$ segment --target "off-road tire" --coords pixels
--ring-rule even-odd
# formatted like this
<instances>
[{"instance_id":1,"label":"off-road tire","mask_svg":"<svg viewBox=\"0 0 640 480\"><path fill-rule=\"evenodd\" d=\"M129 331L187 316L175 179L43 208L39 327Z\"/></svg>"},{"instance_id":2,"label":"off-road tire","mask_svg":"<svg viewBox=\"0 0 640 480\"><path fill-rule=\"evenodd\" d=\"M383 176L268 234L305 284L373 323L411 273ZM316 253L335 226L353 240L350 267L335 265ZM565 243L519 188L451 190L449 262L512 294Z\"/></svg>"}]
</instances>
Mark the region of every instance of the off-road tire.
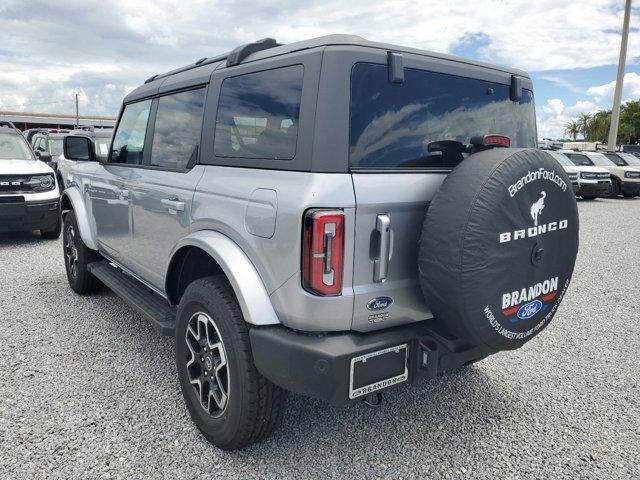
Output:
<instances>
[{"instance_id":1,"label":"off-road tire","mask_svg":"<svg viewBox=\"0 0 640 480\"><path fill-rule=\"evenodd\" d=\"M621 192L621 186L618 180L616 179L612 179L611 189L609 197L612 198L618 198Z\"/></svg>"},{"instance_id":2,"label":"off-road tire","mask_svg":"<svg viewBox=\"0 0 640 480\"><path fill-rule=\"evenodd\" d=\"M102 288L102 284L94 275L90 273L87 267L89 263L100 261L102 258L98 252L87 247L81 238L75 214L73 209L65 214L62 222L63 240L63 252L66 272L68 281L71 288L78 294L84 294L96 292ZM71 247L69 235L73 235L75 244ZM75 247L75 254L70 252ZM72 261L74 265L72 268Z\"/></svg>"},{"instance_id":3,"label":"off-road tire","mask_svg":"<svg viewBox=\"0 0 640 480\"><path fill-rule=\"evenodd\" d=\"M51 239L51 240L59 238L62 230L62 221L60 217L61 216L58 216L58 220L55 227L53 229L49 230L40 230L41 237L44 239Z\"/></svg>"},{"instance_id":4,"label":"off-road tire","mask_svg":"<svg viewBox=\"0 0 640 480\"><path fill-rule=\"evenodd\" d=\"M178 308L175 333L176 343L176 363L183 396L191 418L207 440L224 450L236 450L265 439L278 427L281 421L286 399L286 393L262 376L255 367L251 350L248 325L245 321L231 286L225 276L220 275L198 279L190 284L183 295ZM214 416L202 405L190 378L190 372L187 365L192 355L186 340L188 325L199 313L204 313L215 324L215 332L219 335L227 361L228 399L225 407Z\"/></svg>"}]
</instances>

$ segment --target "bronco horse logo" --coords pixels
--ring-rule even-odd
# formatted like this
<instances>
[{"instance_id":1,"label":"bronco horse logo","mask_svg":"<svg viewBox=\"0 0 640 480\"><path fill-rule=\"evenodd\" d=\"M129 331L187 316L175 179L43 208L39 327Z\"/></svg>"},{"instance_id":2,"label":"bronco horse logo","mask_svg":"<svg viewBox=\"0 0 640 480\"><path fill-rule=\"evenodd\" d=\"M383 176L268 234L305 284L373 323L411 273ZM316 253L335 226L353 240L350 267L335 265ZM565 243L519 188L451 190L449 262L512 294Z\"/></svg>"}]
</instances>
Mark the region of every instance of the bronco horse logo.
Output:
<instances>
[{"instance_id":1,"label":"bronco horse logo","mask_svg":"<svg viewBox=\"0 0 640 480\"><path fill-rule=\"evenodd\" d=\"M541 190L541 197L537 201L532 204L530 211L532 218L534 221L535 226L538 226L538 217L542 212L545 206L544 201L546 197L546 192Z\"/></svg>"}]
</instances>

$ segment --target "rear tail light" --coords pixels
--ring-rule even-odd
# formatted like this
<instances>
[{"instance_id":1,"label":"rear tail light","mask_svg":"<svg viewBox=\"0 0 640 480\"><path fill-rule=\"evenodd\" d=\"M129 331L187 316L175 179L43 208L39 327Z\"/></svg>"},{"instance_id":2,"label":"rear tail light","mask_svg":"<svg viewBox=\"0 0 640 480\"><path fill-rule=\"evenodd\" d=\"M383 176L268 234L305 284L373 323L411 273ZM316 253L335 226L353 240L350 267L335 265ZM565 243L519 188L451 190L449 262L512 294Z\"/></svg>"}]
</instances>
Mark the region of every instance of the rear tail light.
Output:
<instances>
[{"instance_id":1,"label":"rear tail light","mask_svg":"<svg viewBox=\"0 0 640 480\"><path fill-rule=\"evenodd\" d=\"M315 209L307 212L304 218L302 272L303 270L303 285L305 289L317 295L330 296L340 295L342 290L344 245L344 213L339 210L327 210Z\"/></svg>"}]
</instances>

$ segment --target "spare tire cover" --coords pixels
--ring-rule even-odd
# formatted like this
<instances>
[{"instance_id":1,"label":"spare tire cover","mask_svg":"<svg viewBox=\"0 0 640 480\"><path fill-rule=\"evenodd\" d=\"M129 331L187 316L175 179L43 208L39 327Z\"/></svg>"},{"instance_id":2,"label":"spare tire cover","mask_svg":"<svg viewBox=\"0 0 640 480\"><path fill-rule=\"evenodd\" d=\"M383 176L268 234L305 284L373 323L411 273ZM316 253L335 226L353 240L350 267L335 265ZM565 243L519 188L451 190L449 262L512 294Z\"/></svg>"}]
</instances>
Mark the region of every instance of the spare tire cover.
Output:
<instances>
[{"instance_id":1,"label":"spare tire cover","mask_svg":"<svg viewBox=\"0 0 640 480\"><path fill-rule=\"evenodd\" d=\"M438 322L477 345L482 345L496 351L518 348L546 327L556 312L571 279L577 254L579 229L577 206L571 183L564 170L553 157L541 150L496 148L471 155L447 176L428 208L419 247L419 278L426 301Z\"/></svg>"}]
</instances>

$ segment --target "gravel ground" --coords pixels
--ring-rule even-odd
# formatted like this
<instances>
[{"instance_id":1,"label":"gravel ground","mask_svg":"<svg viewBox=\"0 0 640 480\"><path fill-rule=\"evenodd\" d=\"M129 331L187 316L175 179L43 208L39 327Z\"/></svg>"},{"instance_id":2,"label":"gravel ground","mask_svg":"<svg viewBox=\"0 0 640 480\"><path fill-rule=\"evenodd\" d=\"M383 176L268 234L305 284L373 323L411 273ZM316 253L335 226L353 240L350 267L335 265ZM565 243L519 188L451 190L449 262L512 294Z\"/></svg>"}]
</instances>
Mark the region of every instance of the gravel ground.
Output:
<instances>
[{"instance_id":1,"label":"gravel ground","mask_svg":"<svg viewBox=\"0 0 640 480\"><path fill-rule=\"evenodd\" d=\"M67 287L59 241L44 241L29 235L0 235L0 309L2 313L0 333L0 478L301 478L305 477L404 478L640 478L640 391L638 299L640 252L640 199L581 202L581 249L572 286L553 323L536 339L517 351L498 354L462 371L394 391L377 410L360 404L340 409L298 396L290 396L282 429L265 442L236 453L221 452L206 442L191 422L182 401L174 365L172 340L161 336L110 292L80 298Z\"/></svg>"}]
</instances>

